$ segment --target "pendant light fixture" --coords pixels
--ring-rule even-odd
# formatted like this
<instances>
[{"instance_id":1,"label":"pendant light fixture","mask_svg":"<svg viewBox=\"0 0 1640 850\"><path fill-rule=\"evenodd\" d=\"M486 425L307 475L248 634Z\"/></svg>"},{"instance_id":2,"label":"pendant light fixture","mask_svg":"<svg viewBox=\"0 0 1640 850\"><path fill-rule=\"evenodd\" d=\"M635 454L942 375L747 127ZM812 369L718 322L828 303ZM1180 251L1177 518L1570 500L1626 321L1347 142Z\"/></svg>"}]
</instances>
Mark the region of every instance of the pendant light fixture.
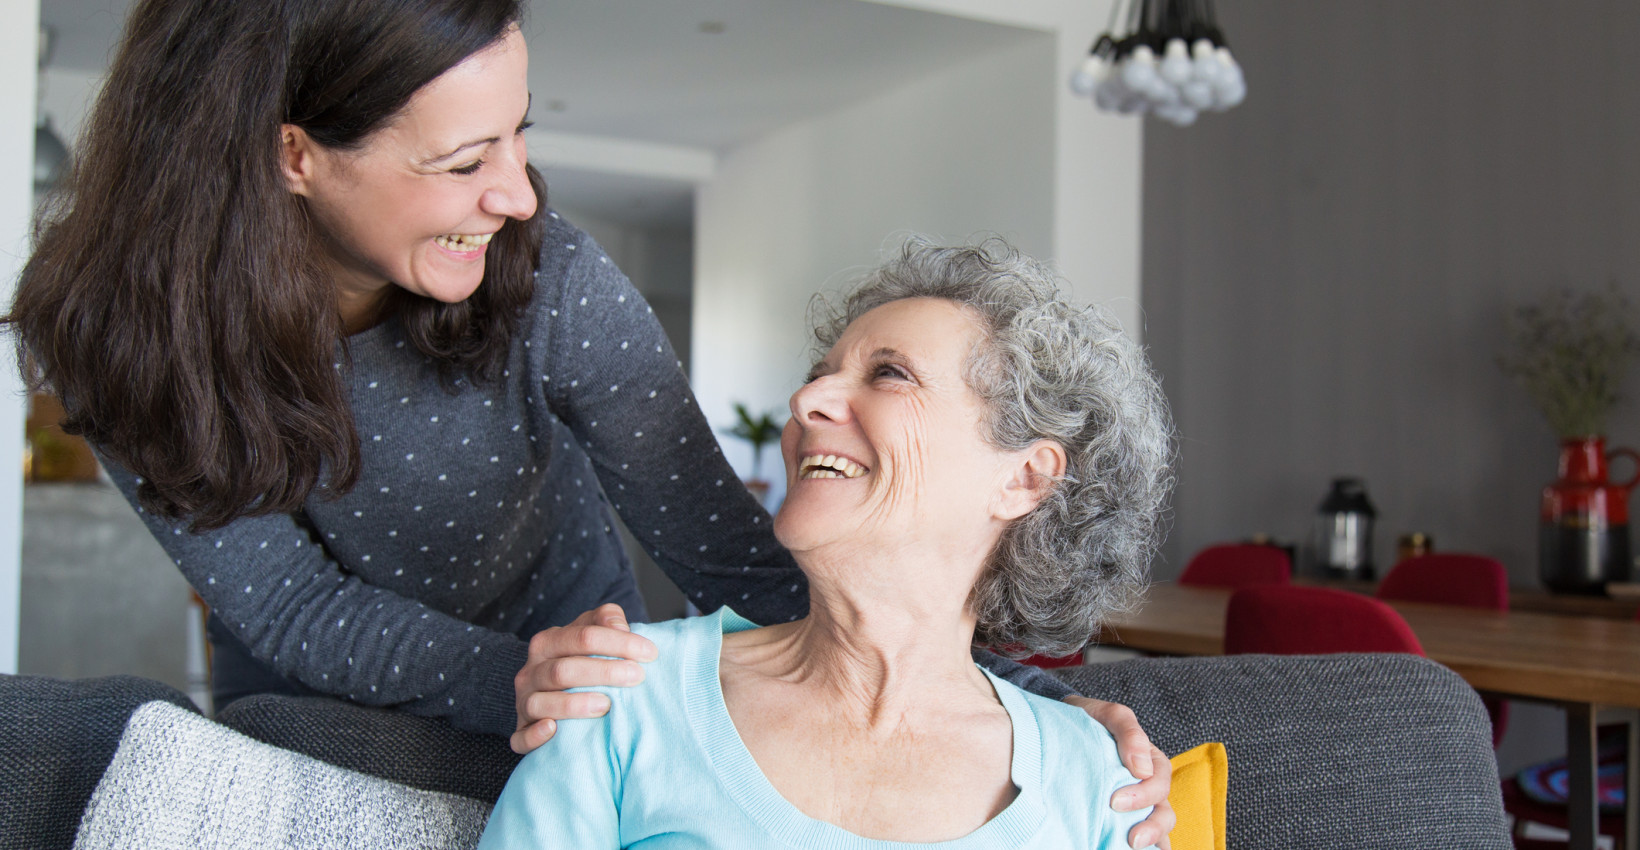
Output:
<instances>
[{"instance_id":1,"label":"pendant light fixture","mask_svg":"<svg viewBox=\"0 0 1640 850\"><path fill-rule=\"evenodd\" d=\"M1114 0L1110 28L1095 41L1086 60L1071 77L1070 86L1077 95L1090 96L1101 110L1126 114L1151 113L1178 126L1189 126L1203 111L1224 111L1242 102L1247 92L1242 70L1233 58L1215 18L1211 0Z\"/></svg>"}]
</instances>

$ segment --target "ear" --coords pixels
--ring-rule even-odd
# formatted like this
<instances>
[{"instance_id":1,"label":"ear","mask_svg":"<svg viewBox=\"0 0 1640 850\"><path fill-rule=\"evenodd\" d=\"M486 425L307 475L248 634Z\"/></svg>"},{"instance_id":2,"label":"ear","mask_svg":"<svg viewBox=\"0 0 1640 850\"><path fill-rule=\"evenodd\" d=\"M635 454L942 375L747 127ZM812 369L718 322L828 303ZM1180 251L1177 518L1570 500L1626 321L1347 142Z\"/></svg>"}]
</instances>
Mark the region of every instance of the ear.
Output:
<instances>
[{"instance_id":1,"label":"ear","mask_svg":"<svg viewBox=\"0 0 1640 850\"><path fill-rule=\"evenodd\" d=\"M321 152L317 143L299 126L284 123L280 128L280 165L289 189L294 194L308 197L312 192L320 166L319 157Z\"/></svg>"},{"instance_id":2,"label":"ear","mask_svg":"<svg viewBox=\"0 0 1640 850\"><path fill-rule=\"evenodd\" d=\"M1029 513L1051 492L1056 480L1063 475L1067 466L1067 456L1062 446L1053 440L1041 440L1014 456L1014 461L1004 482L993 512L993 517L1006 521L1016 519Z\"/></svg>"}]
</instances>

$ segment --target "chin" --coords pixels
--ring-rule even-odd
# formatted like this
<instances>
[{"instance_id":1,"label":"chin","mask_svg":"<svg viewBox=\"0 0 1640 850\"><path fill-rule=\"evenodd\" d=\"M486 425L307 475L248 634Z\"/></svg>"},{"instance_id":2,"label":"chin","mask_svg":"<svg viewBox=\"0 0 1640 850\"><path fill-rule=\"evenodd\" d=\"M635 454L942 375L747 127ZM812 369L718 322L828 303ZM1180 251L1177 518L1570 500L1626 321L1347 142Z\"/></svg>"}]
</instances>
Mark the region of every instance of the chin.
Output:
<instances>
[{"instance_id":1,"label":"chin","mask_svg":"<svg viewBox=\"0 0 1640 850\"><path fill-rule=\"evenodd\" d=\"M482 276L478 279L470 282L446 282L438 285L419 287L419 294L442 303L451 304L461 303L468 299L478 290L482 283Z\"/></svg>"}]
</instances>

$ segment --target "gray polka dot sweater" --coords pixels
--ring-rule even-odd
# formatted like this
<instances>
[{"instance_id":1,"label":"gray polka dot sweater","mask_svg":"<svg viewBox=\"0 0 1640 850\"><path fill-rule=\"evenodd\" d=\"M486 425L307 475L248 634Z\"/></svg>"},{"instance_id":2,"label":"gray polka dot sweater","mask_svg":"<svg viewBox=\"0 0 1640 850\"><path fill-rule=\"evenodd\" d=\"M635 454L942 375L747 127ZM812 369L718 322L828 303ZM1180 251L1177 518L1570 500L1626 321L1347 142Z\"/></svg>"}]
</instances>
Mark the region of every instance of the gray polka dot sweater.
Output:
<instances>
[{"instance_id":1,"label":"gray polka dot sweater","mask_svg":"<svg viewBox=\"0 0 1640 850\"><path fill-rule=\"evenodd\" d=\"M440 384L435 363L416 350L393 319L349 339L352 404L362 449L362 474L352 491L334 499L316 490L299 515L242 518L219 530L196 534L142 511L146 522L195 589L255 655L295 682L356 701L444 717L463 729L510 735L515 725L513 678L526 659L528 637L605 602L619 602L635 620L644 618L642 602L611 515L612 506L679 587L705 611L727 604L758 623L786 621L807 611L806 581L772 534L770 520L725 462L660 326L645 301L591 239L551 214L537 286L499 385L458 381L452 393ZM1069 693L1054 678L995 660L990 665L1052 697ZM137 477L109 463L109 474L134 505Z\"/></svg>"}]
</instances>

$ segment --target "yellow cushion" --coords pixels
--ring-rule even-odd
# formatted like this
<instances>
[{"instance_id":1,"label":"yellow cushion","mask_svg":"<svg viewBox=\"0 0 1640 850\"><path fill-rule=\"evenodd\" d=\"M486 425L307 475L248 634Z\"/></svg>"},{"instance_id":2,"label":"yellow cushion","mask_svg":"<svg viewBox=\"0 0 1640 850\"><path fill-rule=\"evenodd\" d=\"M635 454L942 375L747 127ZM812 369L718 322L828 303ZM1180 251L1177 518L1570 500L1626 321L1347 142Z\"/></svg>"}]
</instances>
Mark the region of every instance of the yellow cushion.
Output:
<instances>
[{"instance_id":1,"label":"yellow cushion","mask_svg":"<svg viewBox=\"0 0 1640 850\"><path fill-rule=\"evenodd\" d=\"M1226 750L1222 743L1209 742L1171 758L1172 780L1168 800L1177 817L1176 825L1169 835L1172 850L1226 850L1226 805L1228 770Z\"/></svg>"}]
</instances>

